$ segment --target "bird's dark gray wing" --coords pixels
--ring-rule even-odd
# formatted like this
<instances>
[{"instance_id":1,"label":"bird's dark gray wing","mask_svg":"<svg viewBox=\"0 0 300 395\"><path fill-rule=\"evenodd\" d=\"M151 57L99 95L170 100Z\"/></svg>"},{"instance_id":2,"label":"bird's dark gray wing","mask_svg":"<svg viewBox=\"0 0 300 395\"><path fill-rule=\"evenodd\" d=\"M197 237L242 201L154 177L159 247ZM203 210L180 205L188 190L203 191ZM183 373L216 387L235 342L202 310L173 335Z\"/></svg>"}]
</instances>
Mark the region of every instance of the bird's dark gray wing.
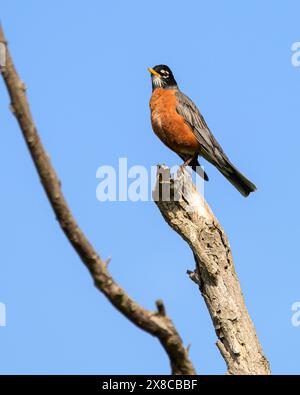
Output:
<instances>
[{"instance_id":1,"label":"bird's dark gray wing","mask_svg":"<svg viewBox=\"0 0 300 395\"><path fill-rule=\"evenodd\" d=\"M214 164L218 164L221 165L228 161L228 159L220 146L209 129L203 117L196 106L191 99L190 99L179 90L176 92L177 102L177 112L184 118L186 123L190 126L194 133L197 139L201 146L201 151L199 154Z\"/></svg>"}]
</instances>

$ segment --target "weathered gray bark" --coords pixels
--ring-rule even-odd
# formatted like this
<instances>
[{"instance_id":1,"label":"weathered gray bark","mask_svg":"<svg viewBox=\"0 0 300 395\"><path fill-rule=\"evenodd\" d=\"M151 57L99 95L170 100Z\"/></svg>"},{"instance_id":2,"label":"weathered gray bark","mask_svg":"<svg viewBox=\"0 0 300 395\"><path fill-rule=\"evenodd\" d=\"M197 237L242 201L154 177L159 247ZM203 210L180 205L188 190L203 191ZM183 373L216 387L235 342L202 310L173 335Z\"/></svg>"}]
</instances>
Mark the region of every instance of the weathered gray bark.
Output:
<instances>
[{"instance_id":1,"label":"weathered gray bark","mask_svg":"<svg viewBox=\"0 0 300 395\"><path fill-rule=\"evenodd\" d=\"M238 279L235 271L230 246L224 231L204 199L192 183L189 173L185 170L180 169L175 179L170 177L170 170L161 165L158 169L158 177L154 195L157 205L166 221L183 239L187 241L193 252L196 264L195 272L188 272L189 276L198 286L208 308L218 338L217 345L228 367L228 374L270 374L269 364L263 353L253 324L249 316ZM168 194L168 190L171 190L171 199L164 199Z\"/></svg>"}]
</instances>

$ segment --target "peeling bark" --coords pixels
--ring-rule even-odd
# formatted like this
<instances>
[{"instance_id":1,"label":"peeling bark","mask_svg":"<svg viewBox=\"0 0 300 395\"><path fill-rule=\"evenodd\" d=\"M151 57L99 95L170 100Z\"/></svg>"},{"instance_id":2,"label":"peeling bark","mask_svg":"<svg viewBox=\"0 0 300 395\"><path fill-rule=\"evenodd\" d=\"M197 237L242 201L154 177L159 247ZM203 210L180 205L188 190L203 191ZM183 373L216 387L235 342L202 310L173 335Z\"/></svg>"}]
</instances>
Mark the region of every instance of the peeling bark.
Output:
<instances>
[{"instance_id":1,"label":"peeling bark","mask_svg":"<svg viewBox=\"0 0 300 395\"><path fill-rule=\"evenodd\" d=\"M270 374L269 363L264 355L256 334L255 329L247 310L237 275L235 271L229 242L224 231L203 197L196 189L192 182L190 174L184 169L180 168L176 178L170 178L170 169L161 165L158 169L158 176L154 194L157 205L166 221L189 245L194 255L196 265L195 272L188 271L189 276L198 286L208 309L218 338L217 345L227 365L228 374L250 374L254 375L263 374ZM168 189L171 199L164 199L163 191Z\"/></svg>"}]
</instances>

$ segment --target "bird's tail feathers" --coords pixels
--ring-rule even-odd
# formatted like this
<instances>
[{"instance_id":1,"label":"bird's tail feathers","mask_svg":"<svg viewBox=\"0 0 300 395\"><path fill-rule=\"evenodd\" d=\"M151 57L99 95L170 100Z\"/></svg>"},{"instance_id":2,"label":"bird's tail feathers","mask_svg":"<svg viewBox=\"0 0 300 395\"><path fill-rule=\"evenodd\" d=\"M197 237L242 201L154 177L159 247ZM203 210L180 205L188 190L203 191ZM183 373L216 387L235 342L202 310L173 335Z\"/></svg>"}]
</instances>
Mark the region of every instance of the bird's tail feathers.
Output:
<instances>
[{"instance_id":1,"label":"bird's tail feathers","mask_svg":"<svg viewBox=\"0 0 300 395\"><path fill-rule=\"evenodd\" d=\"M256 191L257 187L240 172L229 161L227 161L225 166L222 166L216 165L219 170L236 189L245 197L246 197L252 192Z\"/></svg>"}]
</instances>

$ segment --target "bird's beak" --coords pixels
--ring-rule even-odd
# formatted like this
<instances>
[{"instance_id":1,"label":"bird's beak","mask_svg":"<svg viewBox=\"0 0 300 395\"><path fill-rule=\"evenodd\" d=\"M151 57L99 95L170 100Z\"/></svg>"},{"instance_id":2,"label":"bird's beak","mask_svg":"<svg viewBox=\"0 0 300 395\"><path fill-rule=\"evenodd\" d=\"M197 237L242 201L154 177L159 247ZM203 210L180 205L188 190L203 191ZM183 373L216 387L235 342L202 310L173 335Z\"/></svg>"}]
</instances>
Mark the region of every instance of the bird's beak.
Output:
<instances>
[{"instance_id":1,"label":"bird's beak","mask_svg":"<svg viewBox=\"0 0 300 395\"><path fill-rule=\"evenodd\" d=\"M153 75L160 77L160 74L153 69L152 68L148 68L148 71Z\"/></svg>"}]
</instances>

